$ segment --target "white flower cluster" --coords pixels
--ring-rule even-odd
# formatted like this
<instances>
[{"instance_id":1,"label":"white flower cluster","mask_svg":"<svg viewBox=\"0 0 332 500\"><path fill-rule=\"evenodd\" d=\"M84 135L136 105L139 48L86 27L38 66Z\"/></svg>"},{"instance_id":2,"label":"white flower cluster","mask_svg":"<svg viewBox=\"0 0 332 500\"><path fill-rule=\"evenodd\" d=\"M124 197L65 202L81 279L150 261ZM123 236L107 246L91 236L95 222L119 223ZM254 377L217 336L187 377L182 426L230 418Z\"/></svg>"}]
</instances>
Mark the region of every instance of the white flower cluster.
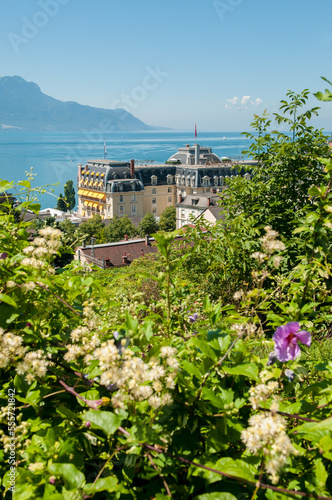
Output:
<instances>
[{"instance_id":1,"label":"white flower cluster","mask_svg":"<svg viewBox=\"0 0 332 500\"><path fill-rule=\"evenodd\" d=\"M286 433L286 420L277 413L279 407L277 400L274 400L271 405L270 411L253 415L249 418L249 427L241 433L241 438L250 452L256 454L261 452L264 457L265 468L273 484L277 483L279 479L278 475L280 470L285 464L289 455L297 453L292 444L290 439Z\"/></svg>"},{"instance_id":2,"label":"white flower cluster","mask_svg":"<svg viewBox=\"0 0 332 500\"><path fill-rule=\"evenodd\" d=\"M41 269L46 267L47 265L46 259L51 256L55 255L58 251L61 246L61 241L60 239L62 234L60 230L48 226L38 231L41 236L37 237L33 240L32 244L24 248L23 253L28 256L21 260L21 265L25 267L29 267L37 269Z\"/></svg>"},{"instance_id":3,"label":"white flower cluster","mask_svg":"<svg viewBox=\"0 0 332 500\"><path fill-rule=\"evenodd\" d=\"M100 378L100 383L105 386L115 386L118 390L112 397L112 403L117 407L124 408L126 403L130 401L142 401L147 400L150 406L156 409L164 405L168 405L172 403L172 399L171 394L166 390L175 388L175 379L180 365L175 357L176 349L167 346L161 348L161 359L153 358L147 363L139 356L126 346L127 341L124 338L121 342L121 348L117 347L113 339L105 342L93 352L93 359L98 359L99 365L103 372Z\"/></svg>"},{"instance_id":4,"label":"white flower cluster","mask_svg":"<svg viewBox=\"0 0 332 500\"><path fill-rule=\"evenodd\" d=\"M91 357L91 353L100 343L99 336L95 333L90 334L90 329L86 326L82 326L73 330L70 335L71 341L74 343L67 345L67 351L64 356L65 361L70 362L74 362L80 357L85 357L85 362L90 361Z\"/></svg>"},{"instance_id":5,"label":"white flower cluster","mask_svg":"<svg viewBox=\"0 0 332 500\"><path fill-rule=\"evenodd\" d=\"M257 326L252 323L242 323L238 324L233 324L231 327L231 329L235 331L240 335L246 334L250 336L252 334L257 330Z\"/></svg>"},{"instance_id":6,"label":"white flower cluster","mask_svg":"<svg viewBox=\"0 0 332 500\"><path fill-rule=\"evenodd\" d=\"M267 226L263 229L265 229L266 234L260 239L264 252L256 251L250 256L254 259L257 260L259 264L262 264L266 259L270 258L273 253L277 251L281 251L285 250L285 244L276 238L280 234L269 226ZM273 258L273 266L278 267L283 259L283 257L274 255Z\"/></svg>"},{"instance_id":7,"label":"white flower cluster","mask_svg":"<svg viewBox=\"0 0 332 500\"><path fill-rule=\"evenodd\" d=\"M22 345L23 340L20 336L7 332L7 333L0 327L0 368L5 368L12 363L14 357L22 357L25 353L26 349Z\"/></svg>"},{"instance_id":8,"label":"white flower cluster","mask_svg":"<svg viewBox=\"0 0 332 500\"><path fill-rule=\"evenodd\" d=\"M272 254L275 251L281 251L285 250L285 244L276 238L280 235L277 231L272 230L271 226L267 226L263 229L265 229L266 233L264 237L260 239L261 242L264 249L268 254Z\"/></svg>"},{"instance_id":9,"label":"white flower cluster","mask_svg":"<svg viewBox=\"0 0 332 500\"><path fill-rule=\"evenodd\" d=\"M263 384L259 384L251 388L250 387L249 393L250 395L249 400L254 410L258 408L260 402L262 402L269 398L278 388L278 382L274 381L270 381L267 385Z\"/></svg>"},{"instance_id":10,"label":"white flower cluster","mask_svg":"<svg viewBox=\"0 0 332 500\"><path fill-rule=\"evenodd\" d=\"M41 350L36 351L30 351L24 356L23 361L19 362L16 367L16 372L20 375L26 374L25 380L30 384L38 377L42 377L46 375L47 371L47 366L51 363L45 359L45 353Z\"/></svg>"}]
</instances>

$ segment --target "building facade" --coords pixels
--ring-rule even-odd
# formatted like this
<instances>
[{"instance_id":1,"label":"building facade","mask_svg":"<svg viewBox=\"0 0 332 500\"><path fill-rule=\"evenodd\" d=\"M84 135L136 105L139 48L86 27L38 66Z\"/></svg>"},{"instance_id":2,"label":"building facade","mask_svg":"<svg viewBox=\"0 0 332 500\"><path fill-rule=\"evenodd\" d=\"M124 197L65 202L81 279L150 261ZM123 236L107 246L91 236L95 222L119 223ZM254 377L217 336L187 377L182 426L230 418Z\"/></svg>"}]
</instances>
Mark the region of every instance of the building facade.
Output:
<instances>
[{"instance_id":1,"label":"building facade","mask_svg":"<svg viewBox=\"0 0 332 500\"><path fill-rule=\"evenodd\" d=\"M135 165L134 159L129 162L119 162L107 160L93 160L78 166L78 212L81 217L91 218L97 213L104 219L110 219L115 216L142 217L149 211L158 219L167 206L177 206L177 227L181 227L188 220L187 213L182 217L184 206L190 204L185 210L191 210L191 215L202 213L197 208L204 210L207 206L203 200L210 199L209 192L215 197L225 189L229 179L236 175L250 176L243 167L247 162L222 161L212 152L211 148L204 148L197 145L181 148L163 164ZM202 199L198 205L194 200L200 199L203 194Z\"/></svg>"}]
</instances>

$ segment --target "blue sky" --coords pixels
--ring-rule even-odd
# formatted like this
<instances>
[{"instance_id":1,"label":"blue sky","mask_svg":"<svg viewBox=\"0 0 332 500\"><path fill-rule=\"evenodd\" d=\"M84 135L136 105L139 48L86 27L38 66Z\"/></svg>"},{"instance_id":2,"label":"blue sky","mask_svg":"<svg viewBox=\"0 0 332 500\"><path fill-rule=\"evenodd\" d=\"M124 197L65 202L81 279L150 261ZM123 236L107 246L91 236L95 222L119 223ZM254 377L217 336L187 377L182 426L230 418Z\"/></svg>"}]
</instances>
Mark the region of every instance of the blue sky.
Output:
<instances>
[{"instance_id":1,"label":"blue sky","mask_svg":"<svg viewBox=\"0 0 332 500\"><path fill-rule=\"evenodd\" d=\"M1 4L0 35L1 76L19 75L38 84L43 92L58 99L105 108L123 107L148 124L181 129L192 129L196 121L198 130L211 131L238 131L247 130L254 114L261 114L265 108L272 113L278 111L278 104L289 88L299 92L307 87L312 92L325 89L325 85L320 76L332 79L331 55L332 49L331 0L177 0L9 0ZM309 105L320 105L322 109L314 124L327 130L332 130L332 103L319 103L313 97Z\"/></svg>"}]
</instances>

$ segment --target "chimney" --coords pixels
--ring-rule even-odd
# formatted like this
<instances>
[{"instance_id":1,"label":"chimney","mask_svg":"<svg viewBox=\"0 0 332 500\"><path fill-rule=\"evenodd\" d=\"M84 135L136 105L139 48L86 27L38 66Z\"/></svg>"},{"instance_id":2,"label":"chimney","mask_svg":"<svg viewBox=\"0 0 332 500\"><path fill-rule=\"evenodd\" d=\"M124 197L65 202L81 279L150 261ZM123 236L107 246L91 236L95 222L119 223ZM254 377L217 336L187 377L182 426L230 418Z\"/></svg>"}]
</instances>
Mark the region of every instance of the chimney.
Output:
<instances>
[{"instance_id":1,"label":"chimney","mask_svg":"<svg viewBox=\"0 0 332 500\"><path fill-rule=\"evenodd\" d=\"M200 154L200 146L199 144L195 144L195 165L198 165L199 164Z\"/></svg>"},{"instance_id":2,"label":"chimney","mask_svg":"<svg viewBox=\"0 0 332 500\"><path fill-rule=\"evenodd\" d=\"M128 241L129 238L127 234L124 235L124 240L127 241Z\"/></svg>"},{"instance_id":3,"label":"chimney","mask_svg":"<svg viewBox=\"0 0 332 500\"><path fill-rule=\"evenodd\" d=\"M150 246L150 235L146 234L148 235L145 235L145 244L146 246Z\"/></svg>"},{"instance_id":4,"label":"chimney","mask_svg":"<svg viewBox=\"0 0 332 500\"><path fill-rule=\"evenodd\" d=\"M180 193L178 196L178 203L181 203L182 201L182 196Z\"/></svg>"},{"instance_id":5,"label":"chimney","mask_svg":"<svg viewBox=\"0 0 332 500\"><path fill-rule=\"evenodd\" d=\"M83 244L82 245L84 249L86 246L86 241L87 240L83 239Z\"/></svg>"},{"instance_id":6,"label":"chimney","mask_svg":"<svg viewBox=\"0 0 332 500\"><path fill-rule=\"evenodd\" d=\"M207 198L207 207L211 206L210 205L210 198Z\"/></svg>"},{"instance_id":7,"label":"chimney","mask_svg":"<svg viewBox=\"0 0 332 500\"><path fill-rule=\"evenodd\" d=\"M128 262L128 258L125 250L124 253L122 257L122 260L123 264L127 264Z\"/></svg>"},{"instance_id":8,"label":"chimney","mask_svg":"<svg viewBox=\"0 0 332 500\"><path fill-rule=\"evenodd\" d=\"M136 160L132 159L130 161L130 172L131 178L135 179L135 161Z\"/></svg>"}]
</instances>

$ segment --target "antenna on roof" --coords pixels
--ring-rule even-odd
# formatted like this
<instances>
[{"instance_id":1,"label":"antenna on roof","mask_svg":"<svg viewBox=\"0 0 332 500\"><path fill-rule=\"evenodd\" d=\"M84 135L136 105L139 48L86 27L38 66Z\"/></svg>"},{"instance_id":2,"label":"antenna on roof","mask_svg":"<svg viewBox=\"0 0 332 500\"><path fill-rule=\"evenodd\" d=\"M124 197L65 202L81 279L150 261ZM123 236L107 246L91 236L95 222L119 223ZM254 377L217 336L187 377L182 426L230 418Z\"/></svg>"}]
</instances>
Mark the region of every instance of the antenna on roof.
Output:
<instances>
[{"instance_id":1,"label":"antenna on roof","mask_svg":"<svg viewBox=\"0 0 332 500\"><path fill-rule=\"evenodd\" d=\"M107 157L107 150L105 140L104 141L104 159L108 158Z\"/></svg>"}]
</instances>

